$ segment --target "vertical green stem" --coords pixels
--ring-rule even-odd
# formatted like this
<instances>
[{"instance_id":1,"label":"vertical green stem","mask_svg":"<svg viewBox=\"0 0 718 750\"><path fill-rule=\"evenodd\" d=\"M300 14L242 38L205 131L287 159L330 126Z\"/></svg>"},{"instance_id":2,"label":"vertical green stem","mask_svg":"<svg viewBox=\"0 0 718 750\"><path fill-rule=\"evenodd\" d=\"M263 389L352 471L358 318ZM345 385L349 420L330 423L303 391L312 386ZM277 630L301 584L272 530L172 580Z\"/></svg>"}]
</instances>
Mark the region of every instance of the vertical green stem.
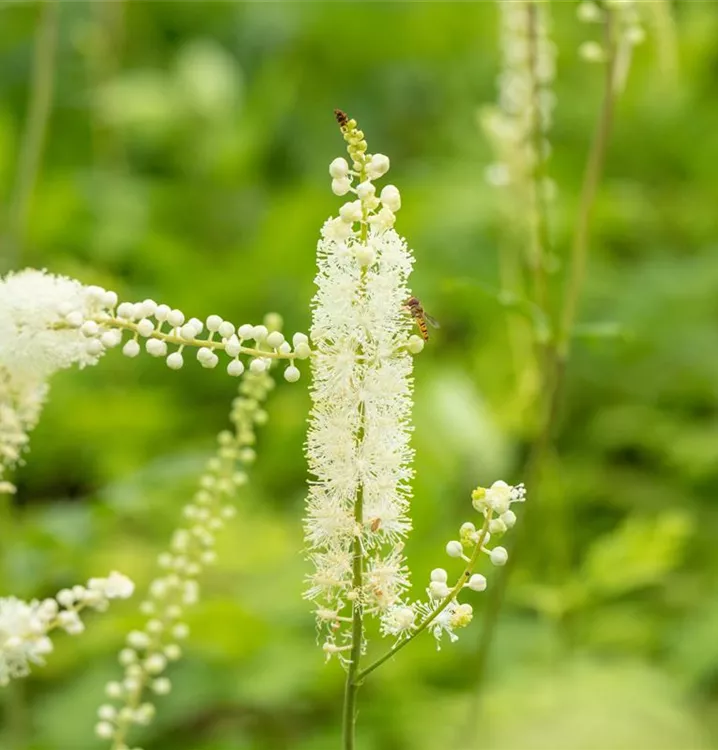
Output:
<instances>
[{"instance_id":1,"label":"vertical green stem","mask_svg":"<svg viewBox=\"0 0 718 750\"><path fill-rule=\"evenodd\" d=\"M613 32L613 15L608 11L605 28L605 42L608 58L605 69L603 101L585 172L571 256L571 271L564 303L559 336L559 347L564 355L568 354L573 325L576 317L579 299L584 285L589 248L589 238L590 222L597 189L601 176L611 130L615 101L615 93L614 80L616 68L616 48Z\"/></svg>"},{"instance_id":2,"label":"vertical green stem","mask_svg":"<svg viewBox=\"0 0 718 750\"><path fill-rule=\"evenodd\" d=\"M548 215L546 203L546 150L544 126L542 119L540 95L542 90L538 72L539 8L535 2L528 2L526 9L528 16L528 62L532 77L531 104L531 124L532 146L535 161L532 169L531 190L532 213L531 218L531 267L534 279L534 290L535 302L542 310L546 311L547 292L546 287L546 262L545 257L549 250L550 242L548 227Z\"/></svg>"},{"instance_id":3,"label":"vertical green stem","mask_svg":"<svg viewBox=\"0 0 718 750\"><path fill-rule=\"evenodd\" d=\"M346 676L343 716L343 750L353 750L355 746L356 700L359 686L356 679L359 672L363 640L363 615L360 594L363 584L363 553L360 536L357 534L353 543L353 572L352 583L353 591L357 596L353 603L352 612L352 646L350 654L350 662ZM359 529L363 521L363 491L361 487L357 494L354 517Z\"/></svg>"},{"instance_id":4,"label":"vertical green stem","mask_svg":"<svg viewBox=\"0 0 718 750\"><path fill-rule=\"evenodd\" d=\"M16 179L7 217L5 265L12 267L19 261L25 236L29 207L41 160L54 91L56 54L60 8L60 0L43 0L41 7L41 14L36 37L30 96L27 119L19 156Z\"/></svg>"}]
</instances>

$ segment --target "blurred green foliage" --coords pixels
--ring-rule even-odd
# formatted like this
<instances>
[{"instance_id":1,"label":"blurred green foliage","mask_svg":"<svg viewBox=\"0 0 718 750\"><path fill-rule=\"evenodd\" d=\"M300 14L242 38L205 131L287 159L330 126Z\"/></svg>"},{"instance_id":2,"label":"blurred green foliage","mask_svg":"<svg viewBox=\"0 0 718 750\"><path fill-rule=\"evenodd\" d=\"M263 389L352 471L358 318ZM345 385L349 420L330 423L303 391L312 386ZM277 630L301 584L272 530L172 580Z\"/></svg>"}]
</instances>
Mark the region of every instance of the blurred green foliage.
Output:
<instances>
[{"instance_id":1,"label":"blurred green foliage","mask_svg":"<svg viewBox=\"0 0 718 750\"><path fill-rule=\"evenodd\" d=\"M479 107L495 99L497 20L493 2L367 3L124 2L62 2L52 112L23 242L8 237L8 210L3 211L3 267L33 265L115 289L126 299L153 297L201 317L214 312L240 323L277 309L290 332L308 328L315 240L323 220L338 208L325 168L343 147L331 114L339 106L358 118L373 150L388 154L404 201L397 226L417 252L414 290L443 327L417 361L415 529L407 547L418 589L442 557L442 546L469 512L469 490L500 476L517 482L532 422L522 380L508 352L507 309L496 303L498 248L505 231L495 195L481 176L492 157L477 125ZM651 39L639 49L617 119L593 224L591 260L557 442L537 504L499 628L483 704L476 701L472 684L483 598L476 596L476 624L438 655L428 637L370 679L361 694L360 749L487 748L498 750L698 750L718 743L718 571L716 493L718 486L718 181L718 11L714 3L681 1L676 5L679 71L669 76ZM13 528L3 535L1 591L32 598L117 567L144 585L226 417L235 385L223 373L188 367L178 374L145 356L130 362L115 351L95 369L59 374L18 484ZM138 742L147 750L320 749L337 747L343 672L314 646L313 617L301 596L304 574L301 523L305 476L302 446L308 404L305 379L297 386L281 385L273 396L254 478L222 543L221 564L207 579L203 601L191 618L193 633L170 696L158 700L158 719ZM33 750L89 750L103 746L91 732L103 684L118 674L115 653L138 617L132 601L94 619L81 639L59 638L53 658L13 692L4 691L0 747ZM576 50L589 31L574 20L574 2L553 2L559 69L551 170L560 188L553 218L557 280L562 275L600 89L600 70L580 61ZM0 7L0 203L10 205L31 85L33 48L41 8L34 2L6 2Z\"/></svg>"}]
</instances>

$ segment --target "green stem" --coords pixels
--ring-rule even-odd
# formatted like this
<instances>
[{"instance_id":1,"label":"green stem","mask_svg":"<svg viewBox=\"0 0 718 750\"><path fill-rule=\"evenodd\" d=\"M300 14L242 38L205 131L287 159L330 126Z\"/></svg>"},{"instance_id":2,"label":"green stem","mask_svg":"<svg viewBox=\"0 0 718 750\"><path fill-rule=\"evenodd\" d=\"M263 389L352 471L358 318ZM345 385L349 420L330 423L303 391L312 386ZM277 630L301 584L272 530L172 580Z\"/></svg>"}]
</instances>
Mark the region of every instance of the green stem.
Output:
<instances>
[{"instance_id":1,"label":"green stem","mask_svg":"<svg viewBox=\"0 0 718 750\"><path fill-rule=\"evenodd\" d=\"M343 750L352 750L355 746L356 702L359 685L357 679L359 672L363 640L363 616L361 600L361 593L363 586L363 553L360 534L356 534L353 544L353 568L352 585L353 591L357 597L353 602L352 613L352 640L349 665L346 677L343 716ZM357 494L354 511L354 517L358 530L363 524L363 491L361 487Z\"/></svg>"},{"instance_id":2,"label":"green stem","mask_svg":"<svg viewBox=\"0 0 718 750\"><path fill-rule=\"evenodd\" d=\"M528 15L528 63L531 74L532 87L531 94L531 125L532 147L535 160L530 187L532 208L531 225L531 243L532 247L531 268L533 274L535 302L542 310L546 311L546 256L550 249L550 237L548 227L548 216L546 194L546 178L547 180L545 134L542 120L540 99L541 85L538 74L539 9L535 2L529 2L526 7Z\"/></svg>"},{"instance_id":3,"label":"green stem","mask_svg":"<svg viewBox=\"0 0 718 750\"><path fill-rule=\"evenodd\" d=\"M61 3L57 0L45 0L42 4L35 45L30 98L26 125L21 146L15 185L8 210L6 235L6 264L10 267L18 265L25 237L29 206L41 161L53 96L60 7Z\"/></svg>"},{"instance_id":4,"label":"green stem","mask_svg":"<svg viewBox=\"0 0 718 750\"><path fill-rule=\"evenodd\" d=\"M210 339L187 338L163 332L155 329L146 339L155 339L181 347L190 346L199 348L204 347L213 350L225 350L226 346L224 342ZM100 325L132 332L137 340L143 339L138 330L138 324L120 318L108 317L102 317L95 320ZM241 346L238 353L252 356L273 359L287 359L291 360L298 359L296 352L292 351L285 353ZM61 323L53 327L59 330L70 328L69 324Z\"/></svg>"},{"instance_id":5,"label":"green stem","mask_svg":"<svg viewBox=\"0 0 718 750\"><path fill-rule=\"evenodd\" d=\"M605 41L608 57L605 68L603 101L585 172L571 256L571 271L566 294L559 333L559 348L565 356L569 350L573 325L577 314L578 304L584 285L589 249L589 236L591 216L606 154L612 125L615 101L615 91L614 82L616 66L616 47L613 37L613 12L607 12L605 29Z\"/></svg>"},{"instance_id":6,"label":"green stem","mask_svg":"<svg viewBox=\"0 0 718 750\"><path fill-rule=\"evenodd\" d=\"M456 597L471 576L483 546L484 542L493 513L489 510L483 526L480 531L478 541L472 555L457 582L446 597L442 600L438 607L419 624L410 636L389 650L370 665L355 676L358 683L409 644L429 626L446 608Z\"/></svg>"}]
</instances>

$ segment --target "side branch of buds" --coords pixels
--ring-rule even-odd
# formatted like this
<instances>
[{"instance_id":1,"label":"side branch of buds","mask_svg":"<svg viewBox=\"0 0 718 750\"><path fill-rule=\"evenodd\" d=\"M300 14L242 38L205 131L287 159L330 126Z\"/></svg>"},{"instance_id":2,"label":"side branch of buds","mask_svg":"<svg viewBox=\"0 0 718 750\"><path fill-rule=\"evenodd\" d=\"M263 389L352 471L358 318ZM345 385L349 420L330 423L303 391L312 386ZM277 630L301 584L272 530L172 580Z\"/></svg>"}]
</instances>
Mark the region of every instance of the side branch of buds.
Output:
<instances>
[{"instance_id":1,"label":"side branch of buds","mask_svg":"<svg viewBox=\"0 0 718 750\"><path fill-rule=\"evenodd\" d=\"M86 628L79 614L87 608L105 612L111 599L130 597L135 589L132 581L120 573L113 572L106 578L91 578L85 586L79 585L59 591L55 597L26 602L14 597L0 598L0 686L5 686L12 679L28 676L31 664L44 665L46 656L54 649L49 635L53 630L60 629L72 635L80 634Z\"/></svg>"},{"instance_id":2,"label":"side branch of buds","mask_svg":"<svg viewBox=\"0 0 718 750\"><path fill-rule=\"evenodd\" d=\"M428 601L398 606L389 610L382 621L383 632L399 639L411 639L428 628L437 640L437 648L444 632L452 642L458 639L455 631L468 625L473 616L472 604L459 602L459 596L465 588L482 593L487 587L487 581L484 575L473 571L482 554L486 555L494 566L504 566L508 560L508 552L504 546L488 546L515 525L516 516L510 505L525 501L525 490L523 485L511 486L502 481L496 481L489 489L478 487L472 494L472 505L483 517L483 523L479 529L471 522L466 522L460 527L458 539L449 541L446 546L448 557L461 559L467 564L453 587L448 582L450 574L443 568L436 568L431 572L429 585L427 589Z\"/></svg>"},{"instance_id":3,"label":"side branch of buds","mask_svg":"<svg viewBox=\"0 0 718 750\"><path fill-rule=\"evenodd\" d=\"M184 524L173 533L169 549L158 556L158 565L164 572L152 581L147 597L139 607L147 618L143 628L130 632L118 660L125 671L122 680L109 682L106 687L107 696L121 705L109 703L99 706L96 733L99 737L112 740L114 750L125 747L125 739L132 726L150 724L156 710L148 694L165 695L171 690L171 680L163 675L170 662L178 660L182 654L180 642L189 636L189 627L183 620L186 609L197 603L200 594L199 577L205 568L216 561L215 536L236 513L232 500L237 490L248 482L245 470L255 459L256 427L266 422L268 416L261 406L275 383L267 373L248 373L241 382L238 395L234 400L230 417L235 429L219 433L217 452L208 462L193 499L183 508Z\"/></svg>"},{"instance_id":4,"label":"side branch of buds","mask_svg":"<svg viewBox=\"0 0 718 750\"><path fill-rule=\"evenodd\" d=\"M88 287L89 293L103 306L101 312L85 317L80 310L63 311L63 320L57 326L77 328L85 338L88 351L92 356L100 356L106 349L121 345L125 333L130 335L121 349L127 357L136 357L142 351L142 341L149 356L165 358L169 369L178 370L184 365L184 349L197 349L196 357L203 368L214 369L220 362L217 352L224 352L228 356L227 373L236 377L244 372L245 366L239 356L250 357L249 368L255 375L265 371L272 360L289 360L289 366L285 371L285 379L295 383L300 373L294 364L295 360L309 358L310 352L307 335L300 333L294 334L292 342L288 342L279 330L273 330L267 325L242 324L238 327L217 315L209 315L204 322L196 318L186 318L182 311L149 299L136 303L124 302L117 304L117 295L97 287ZM276 314L268 314L270 325ZM170 347L177 347L168 354ZM246 342L254 342L249 347Z\"/></svg>"}]
</instances>

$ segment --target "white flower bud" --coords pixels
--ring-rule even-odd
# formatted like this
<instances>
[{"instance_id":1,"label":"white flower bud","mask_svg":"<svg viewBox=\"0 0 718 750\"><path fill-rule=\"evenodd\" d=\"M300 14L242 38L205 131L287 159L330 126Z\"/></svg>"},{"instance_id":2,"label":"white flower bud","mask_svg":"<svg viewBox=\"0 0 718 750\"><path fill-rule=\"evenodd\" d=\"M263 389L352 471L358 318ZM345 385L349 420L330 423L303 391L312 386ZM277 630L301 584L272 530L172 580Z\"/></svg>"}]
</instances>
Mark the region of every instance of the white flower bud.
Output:
<instances>
[{"instance_id":1,"label":"white flower bud","mask_svg":"<svg viewBox=\"0 0 718 750\"><path fill-rule=\"evenodd\" d=\"M446 546L446 551L449 556L453 558L458 558L462 556L463 552L463 547L460 541L453 540L448 542Z\"/></svg>"},{"instance_id":2,"label":"white flower bud","mask_svg":"<svg viewBox=\"0 0 718 750\"><path fill-rule=\"evenodd\" d=\"M432 581L444 583L448 580L448 574L446 570L442 568L436 568L431 571L430 578L431 582Z\"/></svg>"},{"instance_id":3,"label":"white flower bud","mask_svg":"<svg viewBox=\"0 0 718 750\"><path fill-rule=\"evenodd\" d=\"M250 337L257 342L261 342L266 338L268 334L268 330L266 326L262 325L253 326L252 333Z\"/></svg>"},{"instance_id":4,"label":"white flower bud","mask_svg":"<svg viewBox=\"0 0 718 750\"><path fill-rule=\"evenodd\" d=\"M502 534L506 532L507 528L503 521L499 518L495 518L490 521L489 525L489 529L491 534Z\"/></svg>"},{"instance_id":5,"label":"white flower bud","mask_svg":"<svg viewBox=\"0 0 718 750\"><path fill-rule=\"evenodd\" d=\"M118 296L116 292L112 291L106 291L102 298L102 303L104 307L110 308L114 308L117 304L118 300Z\"/></svg>"},{"instance_id":6,"label":"white flower bud","mask_svg":"<svg viewBox=\"0 0 718 750\"><path fill-rule=\"evenodd\" d=\"M311 354L311 350L308 343L301 342L295 346L295 354L298 359L307 359Z\"/></svg>"},{"instance_id":7,"label":"white flower bud","mask_svg":"<svg viewBox=\"0 0 718 750\"><path fill-rule=\"evenodd\" d=\"M132 358L136 357L140 352L140 346L138 342L134 339L130 339L124 344L122 351L125 356Z\"/></svg>"},{"instance_id":8,"label":"white flower bud","mask_svg":"<svg viewBox=\"0 0 718 750\"><path fill-rule=\"evenodd\" d=\"M235 332L235 327L231 322L227 321L222 321L218 329L219 334L226 339L230 338Z\"/></svg>"},{"instance_id":9,"label":"white flower bud","mask_svg":"<svg viewBox=\"0 0 718 750\"><path fill-rule=\"evenodd\" d=\"M122 340L122 332L117 329L112 329L101 333L100 340L104 347L111 348L118 346Z\"/></svg>"},{"instance_id":10,"label":"white flower bud","mask_svg":"<svg viewBox=\"0 0 718 750\"><path fill-rule=\"evenodd\" d=\"M485 590L487 586L487 580L483 575L479 574L473 574L470 578L468 582L468 587L474 591L481 592Z\"/></svg>"},{"instance_id":11,"label":"white flower bud","mask_svg":"<svg viewBox=\"0 0 718 750\"><path fill-rule=\"evenodd\" d=\"M391 211L395 213L397 211L401 208L401 199L399 190L393 185L386 185L382 190L380 194L380 199L383 205Z\"/></svg>"},{"instance_id":12,"label":"white flower bud","mask_svg":"<svg viewBox=\"0 0 718 750\"><path fill-rule=\"evenodd\" d=\"M81 324L80 330L83 335L87 337L91 337L97 335L99 331L99 326L94 320L88 320Z\"/></svg>"},{"instance_id":13,"label":"white flower bud","mask_svg":"<svg viewBox=\"0 0 718 750\"><path fill-rule=\"evenodd\" d=\"M329 173L332 178L339 179L347 177L349 170L349 166L345 158L339 157L332 161L329 167Z\"/></svg>"},{"instance_id":14,"label":"white flower bud","mask_svg":"<svg viewBox=\"0 0 718 750\"><path fill-rule=\"evenodd\" d=\"M368 199L374 196L376 189L372 182L366 181L357 186L357 195L359 199L363 201Z\"/></svg>"},{"instance_id":15,"label":"white flower bud","mask_svg":"<svg viewBox=\"0 0 718 750\"><path fill-rule=\"evenodd\" d=\"M241 340L253 338L254 326L249 324L245 324L240 326L237 332Z\"/></svg>"},{"instance_id":16,"label":"white flower bud","mask_svg":"<svg viewBox=\"0 0 718 750\"><path fill-rule=\"evenodd\" d=\"M390 161L388 157L382 154L373 154L367 167L367 174L370 179L376 179L384 175L390 169Z\"/></svg>"},{"instance_id":17,"label":"white flower bud","mask_svg":"<svg viewBox=\"0 0 718 750\"><path fill-rule=\"evenodd\" d=\"M348 224L351 224L361 220L363 215L361 201L358 200L346 203L339 209L339 216L342 221Z\"/></svg>"},{"instance_id":18,"label":"white flower bud","mask_svg":"<svg viewBox=\"0 0 718 750\"><path fill-rule=\"evenodd\" d=\"M333 179L331 185L331 189L334 194L338 196L344 196L350 191L351 187L351 181L346 177L337 179Z\"/></svg>"},{"instance_id":19,"label":"white flower bud","mask_svg":"<svg viewBox=\"0 0 718 750\"><path fill-rule=\"evenodd\" d=\"M159 339L151 338L147 340L145 346L146 350L151 356L158 357L164 357L167 353L167 346L166 342Z\"/></svg>"},{"instance_id":20,"label":"white flower bud","mask_svg":"<svg viewBox=\"0 0 718 750\"><path fill-rule=\"evenodd\" d=\"M173 352L168 356L166 361L167 365L170 369L177 370L181 369L184 363L182 354L179 352Z\"/></svg>"},{"instance_id":21,"label":"white flower bud","mask_svg":"<svg viewBox=\"0 0 718 750\"><path fill-rule=\"evenodd\" d=\"M250 364L250 371L255 374L260 374L266 371L267 368L264 359L260 358L253 358Z\"/></svg>"},{"instance_id":22,"label":"white flower bud","mask_svg":"<svg viewBox=\"0 0 718 750\"><path fill-rule=\"evenodd\" d=\"M184 323L185 317L181 310L176 309L172 309L167 316L167 320L172 327L180 327Z\"/></svg>"},{"instance_id":23,"label":"white flower bud","mask_svg":"<svg viewBox=\"0 0 718 750\"><path fill-rule=\"evenodd\" d=\"M129 320L133 319L134 315L134 304L127 302L123 302L118 306L117 311L117 316L124 319Z\"/></svg>"},{"instance_id":24,"label":"white flower bud","mask_svg":"<svg viewBox=\"0 0 718 750\"><path fill-rule=\"evenodd\" d=\"M515 525L517 518L515 512L508 510L500 516L501 521L502 521L507 529L511 528Z\"/></svg>"},{"instance_id":25,"label":"white flower bud","mask_svg":"<svg viewBox=\"0 0 718 750\"><path fill-rule=\"evenodd\" d=\"M142 318L137 325L137 329L140 335L144 337L149 337L154 330L154 325L150 319L146 318Z\"/></svg>"},{"instance_id":26,"label":"white flower bud","mask_svg":"<svg viewBox=\"0 0 718 750\"><path fill-rule=\"evenodd\" d=\"M436 599L440 599L445 597L449 595L450 590L446 583L438 581L432 581L429 586L429 592L432 597Z\"/></svg>"},{"instance_id":27,"label":"white flower bud","mask_svg":"<svg viewBox=\"0 0 718 750\"><path fill-rule=\"evenodd\" d=\"M287 382L293 383L298 381L300 377L300 371L295 365L291 365L284 370L284 377Z\"/></svg>"},{"instance_id":28,"label":"white flower bud","mask_svg":"<svg viewBox=\"0 0 718 750\"><path fill-rule=\"evenodd\" d=\"M227 367L227 371L230 376L234 377L238 377L242 375L245 368L243 363L240 360L236 359L230 362Z\"/></svg>"},{"instance_id":29,"label":"white flower bud","mask_svg":"<svg viewBox=\"0 0 718 750\"><path fill-rule=\"evenodd\" d=\"M425 346L425 342L421 336L415 335L411 335L407 343L407 348L409 352L413 354L417 354L421 352Z\"/></svg>"},{"instance_id":30,"label":"white flower bud","mask_svg":"<svg viewBox=\"0 0 718 750\"><path fill-rule=\"evenodd\" d=\"M170 312L169 306L165 304L159 304L156 309L154 315L157 320L161 322L166 320Z\"/></svg>"},{"instance_id":31,"label":"white flower bud","mask_svg":"<svg viewBox=\"0 0 718 750\"><path fill-rule=\"evenodd\" d=\"M240 353L241 349L241 345L239 340L235 334L232 334L226 342L225 347L225 351L229 357L236 357Z\"/></svg>"},{"instance_id":32,"label":"white flower bud","mask_svg":"<svg viewBox=\"0 0 718 750\"><path fill-rule=\"evenodd\" d=\"M211 315L206 318L206 323L208 331L213 332L217 332L222 324L223 320L220 316L216 315Z\"/></svg>"},{"instance_id":33,"label":"white flower bud","mask_svg":"<svg viewBox=\"0 0 718 750\"><path fill-rule=\"evenodd\" d=\"M491 550L489 556L491 561L493 565L497 566L501 566L505 565L508 560L508 554L507 550L503 547L499 546Z\"/></svg>"},{"instance_id":34,"label":"white flower bud","mask_svg":"<svg viewBox=\"0 0 718 750\"><path fill-rule=\"evenodd\" d=\"M94 338L88 340L85 346L86 352L92 356L97 356L101 354L104 350L103 345L99 339Z\"/></svg>"},{"instance_id":35,"label":"white flower bud","mask_svg":"<svg viewBox=\"0 0 718 750\"><path fill-rule=\"evenodd\" d=\"M182 339L188 340L192 340L197 336L198 332L195 326L190 322L189 322L180 327L179 334Z\"/></svg>"},{"instance_id":36,"label":"white flower bud","mask_svg":"<svg viewBox=\"0 0 718 750\"><path fill-rule=\"evenodd\" d=\"M267 335L266 339L266 343L270 348L275 349L279 347L284 342L284 338L283 334L279 331L273 331Z\"/></svg>"}]
</instances>

